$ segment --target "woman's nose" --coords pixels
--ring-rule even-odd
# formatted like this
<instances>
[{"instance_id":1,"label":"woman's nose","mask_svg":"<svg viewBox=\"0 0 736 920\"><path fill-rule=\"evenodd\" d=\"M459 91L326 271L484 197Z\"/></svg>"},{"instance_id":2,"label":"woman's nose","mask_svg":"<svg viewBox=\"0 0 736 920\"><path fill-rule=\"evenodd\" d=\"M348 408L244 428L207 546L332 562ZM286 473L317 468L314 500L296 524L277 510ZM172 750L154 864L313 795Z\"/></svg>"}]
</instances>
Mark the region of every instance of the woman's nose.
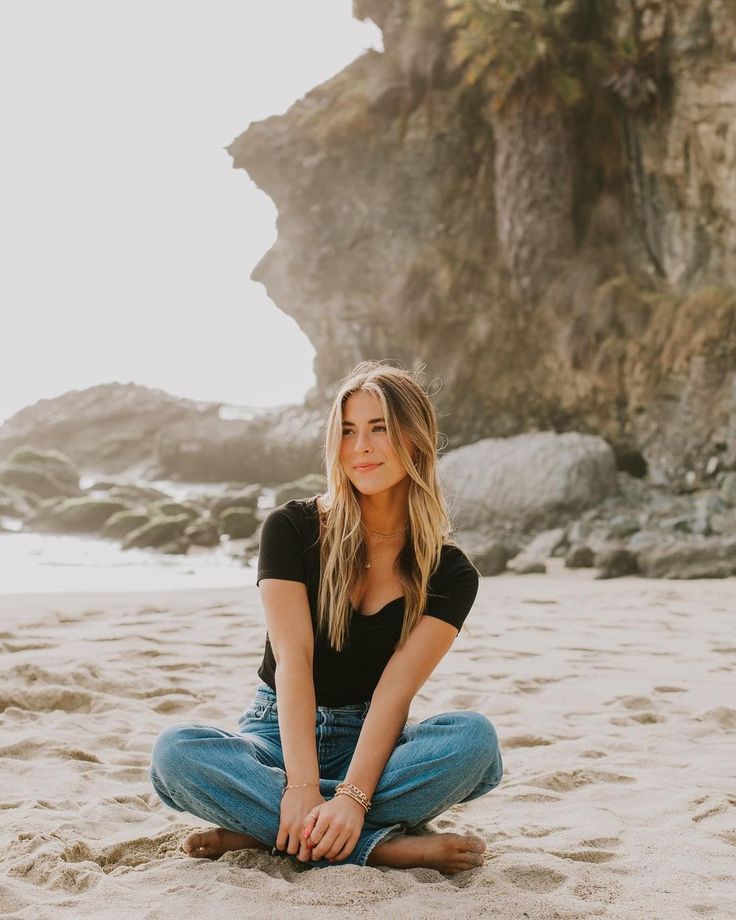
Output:
<instances>
[{"instance_id":1,"label":"woman's nose","mask_svg":"<svg viewBox=\"0 0 736 920\"><path fill-rule=\"evenodd\" d=\"M356 437L355 447L357 452L363 452L366 448L370 448L371 444L370 439L370 434L367 432L360 433L359 431Z\"/></svg>"}]
</instances>

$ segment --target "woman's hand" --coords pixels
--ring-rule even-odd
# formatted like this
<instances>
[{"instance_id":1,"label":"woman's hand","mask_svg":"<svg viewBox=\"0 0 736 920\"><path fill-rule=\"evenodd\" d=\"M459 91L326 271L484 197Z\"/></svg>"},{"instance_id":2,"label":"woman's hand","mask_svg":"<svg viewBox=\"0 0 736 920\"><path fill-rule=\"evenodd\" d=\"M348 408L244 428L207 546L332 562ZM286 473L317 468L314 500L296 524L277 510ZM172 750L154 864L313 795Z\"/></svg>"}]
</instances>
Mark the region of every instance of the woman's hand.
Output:
<instances>
[{"instance_id":1,"label":"woman's hand","mask_svg":"<svg viewBox=\"0 0 736 920\"><path fill-rule=\"evenodd\" d=\"M338 861L347 858L354 849L363 827L365 819L365 810L361 805L349 796L340 794L318 806L310 809L311 815L315 815L316 819L306 815L304 826L307 842L314 845L311 850L311 858L315 860L326 858L332 861Z\"/></svg>"},{"instance_id":2,"label":"woman's hand","mask_svg":"<svg viewBox=\"0 0 736 920\"><path fill-rule=\"evenodd\" d=\"M295 787L286 790L281 800L280 811L280 823L276 843L276 848L291 855L296 855L300 861L309 861L310 851L303 836L305 817L311 811L316 814L318 807L325 803L325 799L321 795L317 786L310 787Z\"/></svg>"}]
</instances>

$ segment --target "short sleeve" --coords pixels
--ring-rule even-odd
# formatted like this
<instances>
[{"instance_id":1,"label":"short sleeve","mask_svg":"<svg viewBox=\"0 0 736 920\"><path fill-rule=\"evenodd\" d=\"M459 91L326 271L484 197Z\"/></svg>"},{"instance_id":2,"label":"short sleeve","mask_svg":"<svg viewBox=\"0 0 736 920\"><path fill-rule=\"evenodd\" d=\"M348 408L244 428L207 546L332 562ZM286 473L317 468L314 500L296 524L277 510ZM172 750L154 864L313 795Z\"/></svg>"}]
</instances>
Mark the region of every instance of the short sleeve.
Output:
<instances>
[{"instance_id":1,"label":"short sleeve","mask_svg":"<svg viewBox=\"0 0 736 920\"><path fill-rule=\"evenodd\" d=\"M307 583L303 511L297 502L288 502L269 512L261 527L258 563L257 586L262 578L274 578Z\"/></svg>"},{"instance_id":2,"label":"short sleeve","mask_svg":"<svg viewBox=\"0 0 736 920\"><path fill-rule=\"evenodd\" d=\"M432 579L430 592L424 613L447 622L460 630L472 607L477 595L479 584L479 576L477 570L463 552L456 547L446 547L439 568Z\"/></svg>"}]
</instances>

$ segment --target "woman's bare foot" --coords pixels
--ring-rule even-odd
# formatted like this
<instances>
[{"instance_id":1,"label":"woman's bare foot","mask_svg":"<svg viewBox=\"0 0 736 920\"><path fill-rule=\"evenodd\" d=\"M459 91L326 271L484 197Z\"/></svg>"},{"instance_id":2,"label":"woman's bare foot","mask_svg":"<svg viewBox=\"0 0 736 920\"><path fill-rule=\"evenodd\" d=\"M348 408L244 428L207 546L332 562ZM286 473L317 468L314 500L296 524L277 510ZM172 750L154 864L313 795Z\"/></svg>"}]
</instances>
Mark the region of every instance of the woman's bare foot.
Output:
<instances>
[{"instance_id":1,"label":"woman's bare foot","mask_svg":"<svg viewBox=\"0 0 736 920\"><path fill-rule=\"evenodd\" d=\"M253 836L239 833L220 828L213 828L204 831L194 832L188 835L182 843L182 848L187 855L197 858L219 859L225 852L249 848L270 850L271 848Z\"/></svg>"},{"instance_id":2,"label":"woman's bare foot","mask_svg":"<svg viewBox=\"0 0 736 920\"><path fill-rule=\"evenodd\" d=\"M367 865L379 865L401 868L425 867L435 869L445 874L452 875L484 864L485 841L477 835L467 834L444 833L415 836L404 834L397 835L386 842L378 845L371 851L367 861Z\"/></svg>"}]
</instances>

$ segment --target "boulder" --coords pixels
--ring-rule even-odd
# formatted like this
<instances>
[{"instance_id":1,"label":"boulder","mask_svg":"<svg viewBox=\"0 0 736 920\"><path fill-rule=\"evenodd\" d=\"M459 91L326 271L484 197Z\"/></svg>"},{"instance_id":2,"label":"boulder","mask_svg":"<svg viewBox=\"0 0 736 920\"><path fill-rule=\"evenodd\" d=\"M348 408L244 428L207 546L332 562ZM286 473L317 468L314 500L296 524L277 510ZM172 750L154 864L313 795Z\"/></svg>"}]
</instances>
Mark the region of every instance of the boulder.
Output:
<instances>
[{"instance_id":1,"label":"boulder","mask_svg":"<svg viewBox=\"0 0 736 920\"><path fill-rule=\"evenodd\" d=\"M197 519L201 516L204 509L195 503L189 502L178 502L168 499L164 499L153 503L149 507L149 515L154 516L172 517L183 514L188 516L191 522Z\"/></svg>"},{"instance_id":2,"label":"boulder","mask_svg":"<svg viewBox=\"0 0 736 920\"><path fill-rule=\"evenodd\" d=\"M510 557L508 548L502 542L493 542L487 546L484 550L476 553L469 553L470 558L482 576L494 576L500 574L505 571Z\"/></svg>"},{"instance_id":3,"label":"boulder","mask_svg":"<svg viewBox=\"0 0 736 920\"><path fill-rule=\"evenodd\" d=\"M276 489L275 496L275 505L279 506L288 501L293 500L312 497L316 494L324 492L326 485L326 478L321 474L317 473L304 476L295 481L284 483Z\"/></svg>"},{"instance_id":4,"label":"boulder","mask_svg":"<svg viewBox=\"0 0 736 920\"><path fill-rule=\"evenodd\" d=\"M595 555L592 549L588 546L582 544L572 547L565 558L565 566L568 568L592 568L594 564Z\"/></svg>"},{"instance_id":5,"label":"boulder","mask_svg":"<svg viewBox=\"0 0 736 920\"><path fill-rule=\"evenodd\" d=\"M116 484L110 487L108 491L111 498L118 498L131 504L140 505L146 505L152 502L164 500L169 500L169 496L161 490L153 487L127 483L125 484ZM87 491L104 491L98 483Z\"/></svg>"},{"instance_id":6,"label":"boulder","mask_svg":"<svg viewBox=\"0 0 736 920\"><path fill-rule=\"evenodd\" d=\"M603 579L614 578L637 574L637 555L624 547L609 547L596 554L594 561L594 566L600 570L596 576L597 579Z\"/></svg>"},{"instance_id":7,"label":"boulder","mask_svg":"<svg viewBox=\"0 0 736 920\"><path fill-rule=\"evenodd\" d=\"M186 529L185 536L189 544L192 545L211 548L218 545L220 541L220 534L217 523L211 520L206 520L200 519L195 521Z\"/></svg>"},{"instance_id":8,"label":"boulder","mask_svg":"<svg viewBox=\"0 0 736 920\"><path fill-rule=\"evenodd\" d=\"M736 471L728 471L724 473L720 486L720 491L724 499L731 505L736 506Z\"/></svg>"},{"instance_id":9,"label":"boulder","mask_svg":"<svg viewBox=\"0 0 736 920\"><path fill-rule=\"evenodd\" d=\"M239 539L252 536L259 527L261 523L252 510L245 508L235 508L224 511L218 519L219 529L221 533L226 535L233 539Z\"/></svg>"},{"instance_id":10,"label":"boulder","mask_svg":"<svg viewBox=\"0 0 736 920\"><path fill-rule=\"evenodd\" d=\"M513 563L510 567L516 575L537 574L545 574L547 570L546 564L540 559L525 558L519 557Z\"/></svg>"},{"instance_id":11,"label":"boulder","mask_svg":"<svg viewBox=\"0 0 736 920\"><path fill-rule=\"evenodd\" d=\"M70 458L60 451L53 449L40 449L27 445L13 450L6 459L7 464L35 469L45 473L70 490L72 494L78 494L79 486L79 470Z\"/></svg>"},{"instance_id":12,"label":"boulder","mask_svg":"<svg viewBox=\"0 0 736 920\"><path fill-rule=\"evenodd\" d=\"M63 533L99 533L107 520L117 513L128 510L129 506L121 501L102 500L86 497L68 499L39 507L27 522L29 527L38 530Z\"/></svg>"},{"instance_id":13,"label":"boulder","mask_svg":"<svg viewBox=\"0 0 736 920\"><path fill-rule=\"evenodd\" d=\"M36 494L17 487L6 485L0 485L0 515L17 518L25 518L31 515L36 507L40 504L41 499Z\"/></svg>"},{"instance_id":14,"label":"boulder","mask_svg":"<svg viewBox=\"0 0 736 920\"><path fill-rule=\"evenodd\" d=\"M37 466L23 465L7 462L0 469L0 485L15 487L32 493L41 498L62 497L75 497L81 495L81 490L66 478L57 478L53 470L44 470Z\"/></svg>"},{"instance_id":15,"label":"boulder","mask_svg":"<svg viewBox=\"0 0 736 920\"><path fill-rule=\"evenodd\" d=\"M722 578L736 575L736 537L723 538L713 537L698 541L687 541L683 540L664 546L653 546L639 551L637 555L639 569L642 575L653 578L683 579L706 578Z\"/></svg>"},{"instance_id":16,"label":"boulder","mask_svg":"<svg viewBox=\"0 0 736 920\"><path fill-rule=\"evenodd\" d=\"M262 490L260 485L255 484L244 489L233 492L229 492L213 500L209 506L211 514L215 517L219 517L226 510L234 508L247 508L255 511L258 506L258 501Z\"/></svg>"},{"instance_id":17,"label":"boulder","mask_svg":"<svg viewBox=\"0 0 736 920\"><path fill-rule=\"evenodd\" d=\"M124 510L113 514L103 525L101 531L102 536L110 538L121 538L126 536L133 531L150 522L149 514L136 510Z\"/></svg>"},{"instance_id":18,"label":"boulder","mask_svg":"<svg viewBox=\"0 0 736 920\"><path fill-rule=\"evenodd\" d=\"M445 455L440 462L440 471L458 527L471 529L496 520L509 520L529 526L553 526L563 516L597 504L617 491L616 465L613 450L601 437L576 433L536 432L505 438L489 438L456 449Z\"/></svg>"},{"instance_id":19,"label":"boulder","mask_svg":"<svg viewBox=\"0 0 736 920\"><path fill-rule=\"evenodd\" d=\"M182 537L186 529L191 522L189 516L184 514L173 517L155 519L130 532L122 544L122 549L154 547L161 547Z\"/></svg>"}]
</instances>

